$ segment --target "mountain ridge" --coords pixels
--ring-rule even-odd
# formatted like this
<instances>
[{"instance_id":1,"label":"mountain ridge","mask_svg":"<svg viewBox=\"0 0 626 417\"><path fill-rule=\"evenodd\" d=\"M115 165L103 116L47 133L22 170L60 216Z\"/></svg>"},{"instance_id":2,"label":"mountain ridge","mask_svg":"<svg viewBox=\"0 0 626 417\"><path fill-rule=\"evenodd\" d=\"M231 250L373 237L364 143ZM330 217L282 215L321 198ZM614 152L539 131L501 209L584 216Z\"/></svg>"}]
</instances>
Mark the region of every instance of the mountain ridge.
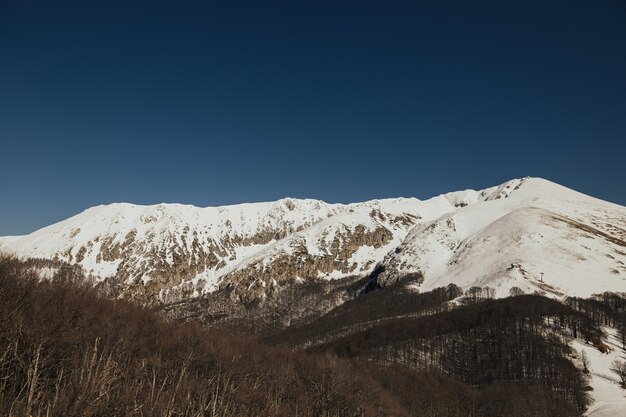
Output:
<instances>
[{"instance_id":1,"label":"mountain ridge","mask_svg":"<svg viewBox=\"0 0 626 417\"><path fill-rule=\"evenodd\" d=\"M565 285L562 278L552 279L553 260L542 260L539 265L532 265L522 252L550 248L548 243L529 243L529 237L544 233L562 243L563 251L572 252L557 259L567 269L570 263L582 273L603 273L616 275L615 280L600 279L598 289L626 291L626 250L618 249L626 237L626 208L585 195L544 179L527 177L480 190L467 190L445 193L426 200L399 197L346 204L310 199L284 198L273 202L245 203L227 206L203 207L174 203L147 205L116 203L91 207L76 215L27 235L0 238L0 249L27 257L53 259L81 266L99 282L106 280L124 296L141 300L168 302L226 289L233 290L233 298L248 301L262 301L268 294L285 286L313 279L337 279L349 276L368 276L378 264L385 269L381 277L381 283L392 283L401 275L414 272L423 275L424 282L415 282L413 287L427 289L450 282L466 287L479 284L493 286L501 297L513 286L522 287L524 291L542 291L558 295L561 286L576 295L590 295L593 285ZM565 242L585 238L594 235L595 243L583 251ZM490 247L492 252L505 254L499 257L473 248ZM521 235L518 240L510 239L511 234ZM499 221L496 227L480 232ZM520 208L519 214L506 217ZM545 278L539 272L551 272Z\"/></svg>"}]
</instances>

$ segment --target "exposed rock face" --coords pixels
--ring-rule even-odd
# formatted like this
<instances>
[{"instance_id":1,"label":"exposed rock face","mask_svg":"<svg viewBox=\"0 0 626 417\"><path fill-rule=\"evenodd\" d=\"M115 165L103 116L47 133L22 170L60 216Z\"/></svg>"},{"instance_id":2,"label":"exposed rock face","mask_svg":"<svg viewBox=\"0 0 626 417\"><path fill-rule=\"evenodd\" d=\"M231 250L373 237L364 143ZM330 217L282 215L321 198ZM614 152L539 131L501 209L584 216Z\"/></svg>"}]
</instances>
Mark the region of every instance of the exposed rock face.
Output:
<instances>
[{"instance_id":1,"label":"exposed rock face","mask_svg":"<svg viewBox=\"0 0 626 417\"><path fill-rule=\"evenodd\" d=\"M243 267L226 274L221 281L220 288L234 288L234 295L248 302L261 299L276 288L300 279L312 279L333 274L344 276L365 274L372 268L374 261L361 262L353 257L359 249L366 246L376 249L384 248L394 237L393 232L382 226L368 231L364 225L358 225L352 230L345 230L337 233L329 245L324 241L320 242L321 254L309 253L306 245L303 241L295 247L291 253L284 253L268 262L263 258L258 259Z\"/></svg>"}]
</instances>

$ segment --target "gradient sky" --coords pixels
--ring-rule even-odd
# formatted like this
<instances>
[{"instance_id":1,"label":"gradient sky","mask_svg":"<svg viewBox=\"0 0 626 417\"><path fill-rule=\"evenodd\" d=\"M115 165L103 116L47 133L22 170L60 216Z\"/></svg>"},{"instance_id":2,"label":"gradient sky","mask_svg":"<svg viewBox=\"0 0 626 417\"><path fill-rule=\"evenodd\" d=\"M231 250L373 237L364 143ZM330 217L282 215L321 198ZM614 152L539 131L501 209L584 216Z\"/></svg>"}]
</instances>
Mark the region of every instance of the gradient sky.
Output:
<instances>
[{"instance_id":1,"label":"gradient sky","mask_svg":"<svg viewBox=\"0 0 626 417\"><path fill-rule=\"evenodd\" d=\"M0 2L0 235L23 234L68 217L92 205L123 201L143 204L178 202L202 206L272 200L287 196L317 198L332 202L348 202L395 196L426 198L448 191L491 186L515 177L540 176L608 201L626 204L626 3L622 0L435 1L421 2L306 1L258 2L6 0Z\"/></svg>"}]
</instances>

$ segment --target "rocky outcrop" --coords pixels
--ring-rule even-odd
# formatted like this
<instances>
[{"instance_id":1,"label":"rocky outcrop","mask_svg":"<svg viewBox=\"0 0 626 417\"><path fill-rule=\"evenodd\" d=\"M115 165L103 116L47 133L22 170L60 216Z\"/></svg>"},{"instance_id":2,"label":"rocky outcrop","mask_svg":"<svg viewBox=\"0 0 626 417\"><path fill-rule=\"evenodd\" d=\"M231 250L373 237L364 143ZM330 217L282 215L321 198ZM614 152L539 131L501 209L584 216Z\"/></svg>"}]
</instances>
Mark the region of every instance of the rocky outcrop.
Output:
<instances>
[{"instance_id":1,"label":"rocky outcrop","mask_svg":"<svg viewBox=\"0 0 626 417\"><path fill-rule=\"evenodd\" d=\"M388 244L393 238L393 233L388 229L381 226L373 230L368 230L362 225L358 225L352 230L346 230L336 235L329 245L324 242L319 245L324 254L315 254L309 253L306 246L302 244L296 247L291 254L286 254L268 262L262 258L255 261L242 268L225 275L220 284L221 289L229 288L233 290L233 296L248 303L261 300L269 294L284 285L300 281L313 280L321 276L338 272L343 276L368 274L373 262L362 264L352 260L353 255L361 248L365 246L376 248L381 248Z\"/></svg>"}]
</instances>

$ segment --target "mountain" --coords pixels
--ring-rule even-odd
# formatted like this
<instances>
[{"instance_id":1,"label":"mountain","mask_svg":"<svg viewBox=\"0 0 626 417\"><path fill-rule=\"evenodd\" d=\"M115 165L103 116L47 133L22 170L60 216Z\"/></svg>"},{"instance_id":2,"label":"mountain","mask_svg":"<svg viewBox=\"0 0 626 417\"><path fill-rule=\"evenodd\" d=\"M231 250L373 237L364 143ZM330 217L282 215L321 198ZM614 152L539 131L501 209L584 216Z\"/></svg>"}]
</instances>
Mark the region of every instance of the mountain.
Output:
<instances>
[{"instance_id":1,"label":"mountain","mask_svg":"<svg viewBox=\"0 0 626 417\"><path fill-rule=\"evenodd\" d=\"M99 282L108 280L124 294L146 299L157 298L164 299L203 294L216 290L221 282L238 280L238 287L246 286L245 294L255 294L254 290L278 281L366 274L394 247L401 243L411 227L424 216L430 220L447 207L421 208L418 199L379 200L349 205L329 204L314 200L283 199L276 202L202 208L173 204L146 206L115 204L91 208L71 218L22 237L9 237L0 239L0 250L13 252L25 257L51 259L81 266ZM272 282L266 275L272 272Z\"/></svg>"},{"instance_id":2,"label":"mountain","mask_svg":"<svg viewBox=\"0 0 626 417\"><path fill-rule=\"evenodd\" d=\"M513 286L525 292L538 292L555 296L570 295L586 296L605 291L626 291L626 208L590 197L540 178L526 178L509 181L499 186L477 191L469 190L444 194L424 201L413 198L384 199L352 204L331 204L316 200L287 198L275 202L201 208L188 205L166 204L143 206L123 203L93 207L75 216L24 236L0 238L0 250L25 257L46 259L80 266L101 285L109 287L117 295L148 302L170 302L227 290L233 299L249 302L263 301L268 295L298 283L375 275L378 284L392 284L408 274L414 278L410 285L422 291L454 283L465 289L475 286L492 288L498 296L505 296Z\"/></svg>"},{"instance_id":3,"label":"mountain","mask_svg":"<svg viewBox=\"0 0 626 417\"><path fill-rule=\"evenodd\" d=\"M401 245L388 255L383 262L387 276L397 276L408 273L420 273L425 277L421 289L425 291L451 282L466 289L472 286L492 287L498 296L506 296L511 287L517 287L526 292L538 292L561 296L588 296L606 291L626 291L626 208L590 197L542 179L530 178L508 182L489 192L456 194L465 198L459 203L468 205L459 210L444 214L435 220L422 222L411 230ZM482 199L479 203L473 203L477 198Z\"/></svg>"}]
</instances>

